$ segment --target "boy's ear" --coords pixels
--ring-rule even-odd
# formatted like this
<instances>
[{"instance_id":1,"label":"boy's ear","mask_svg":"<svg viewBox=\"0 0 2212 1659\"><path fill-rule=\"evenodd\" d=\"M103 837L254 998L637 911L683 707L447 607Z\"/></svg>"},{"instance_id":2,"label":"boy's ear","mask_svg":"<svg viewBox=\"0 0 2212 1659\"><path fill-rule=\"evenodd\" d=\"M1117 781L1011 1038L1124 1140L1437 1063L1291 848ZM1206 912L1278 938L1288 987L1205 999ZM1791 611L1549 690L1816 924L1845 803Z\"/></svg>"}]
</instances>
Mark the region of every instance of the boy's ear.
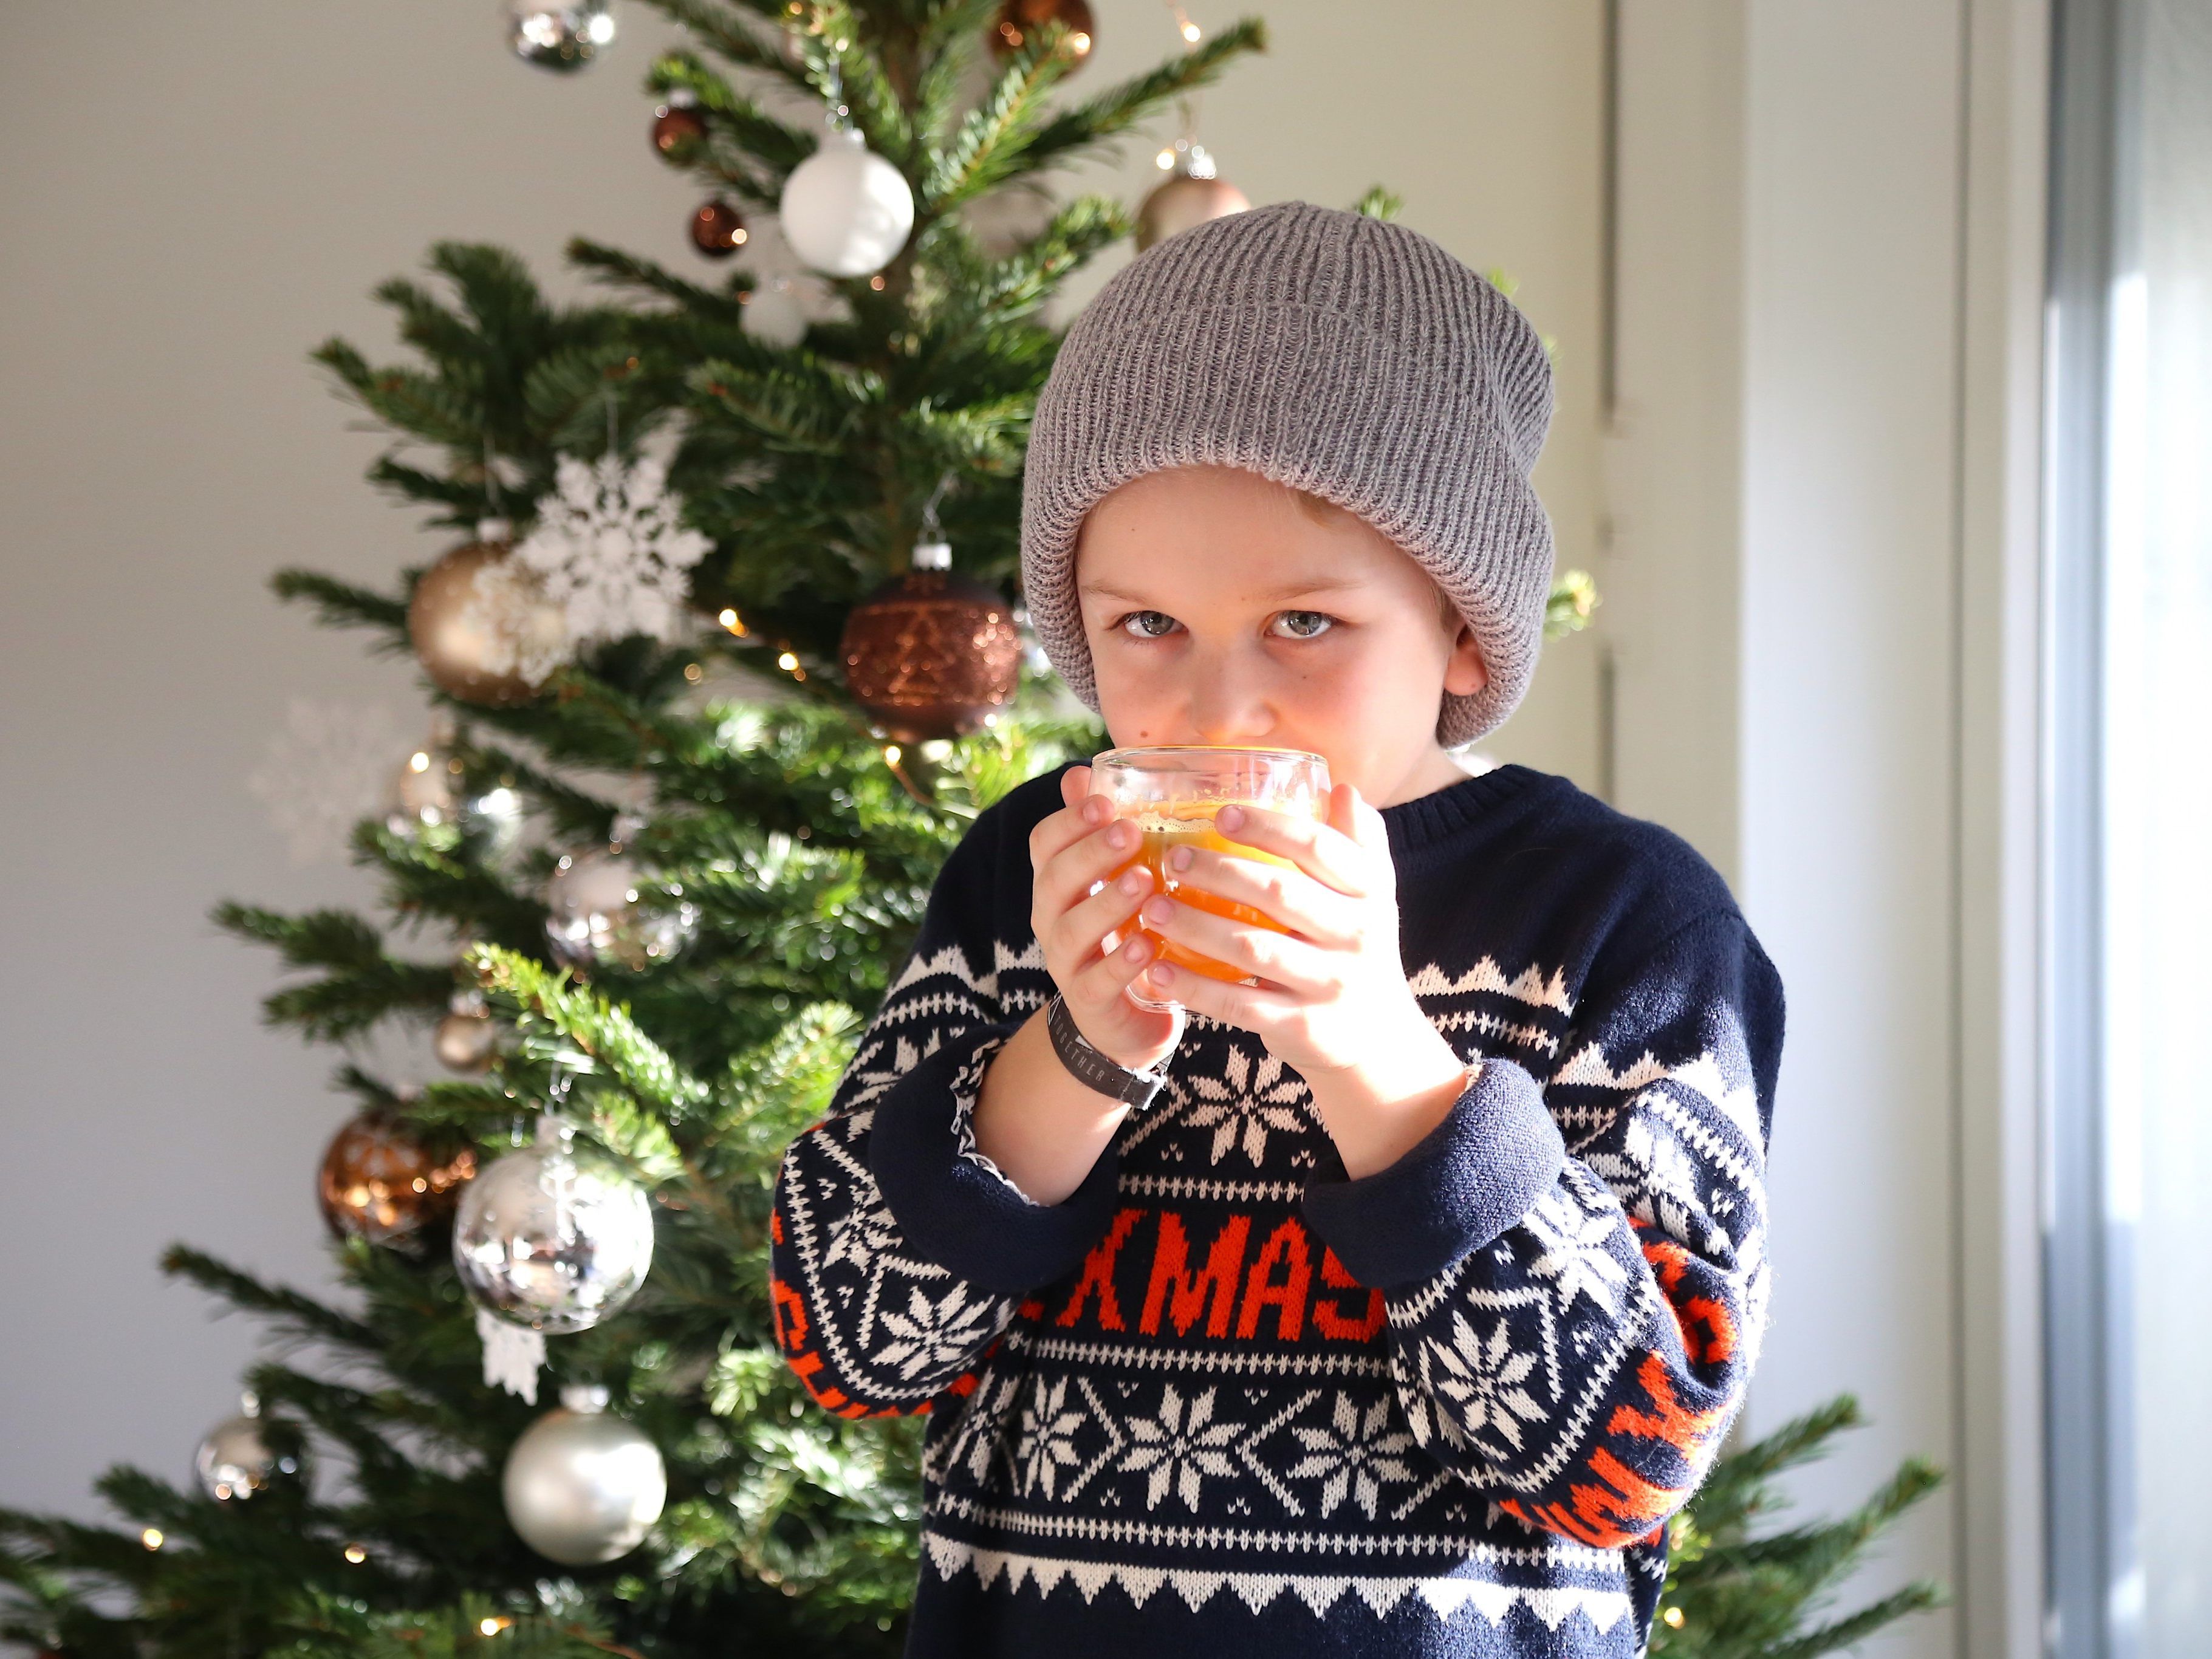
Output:
<instances>
[{"instance_id":1,"label":"boy's ear","mask_svg":"<svg viewBox=\"0 0 2212 1659\"><path fill-rule=\"evenodd\" d=\"M1483 690L1487 683L1487 672L1470 627L1462 621L1458 629L1446 667L1444 690L1456 696L1471 696Z\"/></svg>"}]
</instances>

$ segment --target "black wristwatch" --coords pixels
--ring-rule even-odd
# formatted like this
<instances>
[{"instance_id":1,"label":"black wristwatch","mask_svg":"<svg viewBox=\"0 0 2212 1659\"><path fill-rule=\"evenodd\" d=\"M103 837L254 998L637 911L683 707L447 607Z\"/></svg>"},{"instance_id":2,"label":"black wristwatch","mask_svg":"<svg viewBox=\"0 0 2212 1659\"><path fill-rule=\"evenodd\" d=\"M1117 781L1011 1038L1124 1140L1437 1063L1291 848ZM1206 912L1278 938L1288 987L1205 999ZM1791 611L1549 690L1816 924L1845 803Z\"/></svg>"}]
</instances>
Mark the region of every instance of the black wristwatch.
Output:
<instances>
[{"instance_id":1,"label":"black wristwatch","mask_svg":"<svg viewBox=\"0 0 2212 1659\"><path fill-rule=\"evenodd\" d=\"M1047 1027L1056 1053L1073 1076L1097 1091L1141 1110L1150 1105L1166 1079L1159 1072L1136 1072L1127 1068L1092 1046L1079 1032L1061 997L1056 994L1047 1006Z\"/></svg>"}]
</instances>

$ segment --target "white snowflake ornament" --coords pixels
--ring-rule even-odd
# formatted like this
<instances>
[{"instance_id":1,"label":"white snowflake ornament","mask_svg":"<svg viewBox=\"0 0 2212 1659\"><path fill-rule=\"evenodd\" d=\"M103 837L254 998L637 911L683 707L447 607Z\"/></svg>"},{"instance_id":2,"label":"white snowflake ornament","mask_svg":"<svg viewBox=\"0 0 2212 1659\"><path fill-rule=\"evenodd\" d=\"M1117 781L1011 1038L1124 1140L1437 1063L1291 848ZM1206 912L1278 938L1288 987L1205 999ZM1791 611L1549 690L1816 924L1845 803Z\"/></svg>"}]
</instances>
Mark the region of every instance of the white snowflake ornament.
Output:
<instances>
[{"instance_id":1,"label":"white snowflake ornament","mask_svg":"<svg viewBox=\"0 0 2212 1659\"><path fill-rule=\"evenodd\" d=\"M568 455L557 460L556 497L544 506L535 530L515 548L515 558L538 575L546 594L564 611L570 644L579 647L642 634L670 644L680 638L689 588L688 574L712 546L708 537L681 524L683 501L667 490L665 464L649 456L628 467L611 452L594 465Z\"/></svg>"}]
</instances>

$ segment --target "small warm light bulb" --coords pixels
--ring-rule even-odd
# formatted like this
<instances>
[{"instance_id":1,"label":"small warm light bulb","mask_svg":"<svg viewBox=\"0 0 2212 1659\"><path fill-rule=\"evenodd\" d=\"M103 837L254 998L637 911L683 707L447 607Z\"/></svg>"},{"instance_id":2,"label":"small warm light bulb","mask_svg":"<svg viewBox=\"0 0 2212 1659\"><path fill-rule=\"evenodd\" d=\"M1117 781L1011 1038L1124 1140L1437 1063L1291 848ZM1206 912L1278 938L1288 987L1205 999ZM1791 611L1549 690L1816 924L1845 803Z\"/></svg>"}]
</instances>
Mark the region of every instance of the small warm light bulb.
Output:
<instances>
[{"instance_id":1,"label":"small warm light bulb","mask_svg":"<svg viewBox=\"0 0 2212 1659\"><path fill-rule=\"evenodd\" d=\"M428 1187L428 1182L425 1177L418 1176L413 1178L410 1184L413 1191L418 1194L427 1193Z\"/></svg>"},{"instance_id":2,"label":"small warm light bulb","mask_svg":"<svg viewBox=\"0 0 2212 1659\"><path fill-rule=\"evenodd\" d=\"M1164 149L1156 155L1156 166L1162 170L1171 170L1174 165L1175 156L1171 147Z\"/></svg>"},{"instance_id":3,"label":"small warm light bulb","mask_svg":"<svg viewBox=\"0 0 2212 1659\"><path fill-rule=\"evenodd\" d=\"M1182 26L1182 34L1187 41L1195 44L1202 38L1202 30L1194 22L1186 20Z\"/></svg>"},{"instance_id":4,"label":"small warm light bulb","mask_svg":"<svg viewBox=\"0 0 2212 1659\"><path fill-rule=\"evenodd\" d=\"M504 1617L487 1618L481 1620L479 1626L480 1633L487 1637L495 1636L509 1626L510 1620Z\"/></svg>"},{"instance_id":5,"label":"small warm light bulb","mask_svg":"<svg viewBox=\"0 0 2212 1659\"><path fill-rule=\"evenodd\" d=\"M428 770L431 763L430 755L424 751L417 751L410 757L409 768L412 772L419 774Z\"/></svg>"},{"instance_id":6,"label":"small warm light bulb","mask_svg":"<svg viewBox=\"0 0 2212 1659\"><path fill-rule=\"evenodd\" d=\"M787 672L795 672L799 665L794 653L787 651L778 654L777 665Z\"/></svg>"},{"instance_id":7,"label":"small warm light bulb","mask_svg":"<svg viewBox=\"0 0 2212 1659\"><path fill-rule=\"evenodd\" d=\"M1661 1616L1665 1623L1671 1628L1680 1629L1686 1622L1685 1614L1680 1606L1669 1606L1664 1609Z\"/></svg>"},{"instance_id":8,"label":"small warm light bulb","mask_svg":"<svg viewBox=\"0 0 2212 1659\"><path fill-rule=\"evenodd\" d=\"M870 278L870 286L872 290L882 291L885 287L885 280L881 274L878 274Z\"/></svg>"},{"instance_id":9,"label":"small warm light bulb","mask_svg":"<svg viewBox=\"0 0 2212 1659\"><path fill-rule=\"evenodd\" d=\"M1091 37L1086 33L1079 31L1071 34L1067 40L1067 44L1073 54L1079 58L1088 53L1092 43Z\"/></svg>"},{"instance_id":10,"label":"small warm light bulb","mask_svg":"<svg viewBox=\"0 0 2212 1659\"><path fill-rule=\"evenodd\" d=\"M896 766L902 758L902 750L898 744L887 744L883 751L887 764Z\"/></svg>"},{"instance_id":11,"label":"small warm light bulb","mask_svg":"<svg viewBox=\"0 0 2212 1659\"><path fill-rule=\"evenodd\" d=\"M348 1544L343 1552L343 1559L350 1564L358 1565L364 1563L367 1559L367 1551L359 1544Z\"/></svg>"},{"instance_id":12,"label":"small warm light bulb","mask_svg":"<svg viewBox=\"0 0 2212 1659\"><path fill-rule=\"evenodd\" d=\"M686 664L684 673L686 681L692 684L698 684L703 678L703 668L697 663Z\"/></svg>"},{"instance_id":13,"label":"small warm light bulb","mask_svg":"<svg viewBox=\"0 0 2212 1659\"><path fill-rule=\"evenodd\" d=\"M159 1551L165 1542L165 1535L160 1529L149 1527L142 1531L141 1540L143 1545L148 1551Z\"/></svg>"},{"instance_id":14,"label":"small warm light bulb","mask_svg":"<svg viewBox=\"0 0 2212 1659\"><path fill-rule=\"evenodd\" d=\"M611 13L603 12L591 18L586 27L586 35L595 45L605 46L613 40L616 31L616 22Z\"/></svg>"}]
</instances>

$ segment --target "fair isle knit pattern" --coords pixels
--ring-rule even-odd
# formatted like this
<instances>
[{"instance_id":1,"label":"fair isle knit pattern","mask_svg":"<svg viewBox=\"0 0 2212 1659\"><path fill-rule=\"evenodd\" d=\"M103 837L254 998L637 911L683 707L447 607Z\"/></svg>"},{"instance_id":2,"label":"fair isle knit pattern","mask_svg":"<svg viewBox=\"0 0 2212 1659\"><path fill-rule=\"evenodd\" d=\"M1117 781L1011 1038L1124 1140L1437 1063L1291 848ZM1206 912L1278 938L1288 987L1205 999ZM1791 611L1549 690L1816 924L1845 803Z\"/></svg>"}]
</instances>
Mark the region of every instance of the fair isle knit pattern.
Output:
<instances>
[{"instance_id":1,"label":"fair isle knit pattern","mask_svg":"<svg viewBox=\"0 0 2212 1659\"><path fill-rule=\"evenodd\" d=\"M1611 811L1563 780L1510 765L1387 809L1410 988L1436 1025L1480 1071L1441 1126L1390 1169L1349 1181L1300 1079L1246 1032L1194 1018L1152 1108L1130 1117L1083 1186L1061 1205L1032 1204L975 1150L968 1118L991 1057L1054 991L1030 928L1029 830L1060 802L1056 775L1032 780L980 817L940 875L915 948L860 1043L826 1120L793 1143L778 1180L773 1294L784 1353L821 1407L851 1417L929 1412L922 1560L909 1655L1093 1655L1633 1656L1643 1649L1664 1571L1664 1522L1694 1490L1745 1392L1767 1306L1764 1158L1783 1018L1780 983L1716 873L1674 836Z\"/></svg>"},{"instance_id":2,"label":"fair isle knit pattern","mask_svg":"<svg viewBox=\"0 0 2212 1659\"><path fill-rule=\"evenodd\" d=\"M1488 675L1480 691L1444 695L1437 737L1448 748L1470 742L1502 723L1526 691L1537 659L1554 555L1550 520L1529 480L1553 410L1551 366L1539 335L1506 297L1437 243L1406 226L1302 201L1283 201L1208 222L1169 237L1118 271L1072 323L1037 400L1024 466L1022 585L1033 623L1054 667L1079 699L1099 707L1075 586L1075 548L1085 514L1118 486L1153 470L1203 465L1235 466L1328 500L1364 519L1421 563L1471 625Z\"/></svg>"}]
</instances>

